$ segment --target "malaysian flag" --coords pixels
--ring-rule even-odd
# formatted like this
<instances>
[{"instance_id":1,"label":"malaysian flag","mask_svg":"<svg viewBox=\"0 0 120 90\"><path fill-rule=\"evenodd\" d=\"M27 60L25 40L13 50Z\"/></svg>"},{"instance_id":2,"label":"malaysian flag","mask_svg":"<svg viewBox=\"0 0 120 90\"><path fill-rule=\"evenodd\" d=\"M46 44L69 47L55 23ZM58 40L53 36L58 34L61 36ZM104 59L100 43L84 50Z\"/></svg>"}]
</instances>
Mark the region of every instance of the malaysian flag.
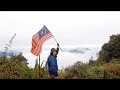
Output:
<instances>
[{"instance_id":1,"label":"malaysian flag","mask_svg":"<svg viewBox=\"0 0 120 90\"><path fill-rule=\"evenodd\" d=\"M44 41L45 41L51 37L53 37L53 36L50 31L49 31L45 25L44 25L42 29L34 35L33 34L32 40L32 44L31 53L37 56L41 53L42 49L42 45Z\"/></svg>"}]
</instances>

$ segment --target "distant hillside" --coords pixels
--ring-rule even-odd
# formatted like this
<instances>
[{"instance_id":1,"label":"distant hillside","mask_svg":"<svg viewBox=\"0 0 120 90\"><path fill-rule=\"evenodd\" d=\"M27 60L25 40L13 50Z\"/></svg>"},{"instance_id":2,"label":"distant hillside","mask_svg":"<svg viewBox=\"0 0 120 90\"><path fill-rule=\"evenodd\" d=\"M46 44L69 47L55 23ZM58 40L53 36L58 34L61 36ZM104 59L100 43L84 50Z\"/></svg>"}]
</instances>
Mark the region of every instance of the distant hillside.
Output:
<instances>
[{"instance_id":1,"label":"distant hillside","mask_svg":"<svg viewBox=\"0 0 120 90\"><path fill-rule=\"evenodd\" d=\"M7 51L7 56L11 55L12 54L17 54L18 52L14 50L10 51ZM0 51L0 58L3 54L3 51Z\"/></svg>"},{"instance_id":2,"label":"distant hillside","mask_svg":"<svg viewBox=\"0 0 120 90\"><path fill-rule=\"evenodd\" d=\"M75 48L73 49L66 49L62 50L65 52L78 53L85 53L87 51L92 49L88 48Z\"/></svg>"}]
</instances>

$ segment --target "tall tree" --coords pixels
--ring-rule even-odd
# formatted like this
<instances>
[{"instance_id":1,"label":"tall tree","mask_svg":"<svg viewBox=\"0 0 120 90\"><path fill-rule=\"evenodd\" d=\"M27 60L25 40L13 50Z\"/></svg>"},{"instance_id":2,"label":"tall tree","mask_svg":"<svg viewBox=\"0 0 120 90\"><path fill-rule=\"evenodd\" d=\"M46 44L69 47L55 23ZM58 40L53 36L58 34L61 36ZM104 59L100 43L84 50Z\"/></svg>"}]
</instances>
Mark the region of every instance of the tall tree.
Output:
<instances>
[{"instance_id":1,"label":"tall tree","mask_svg":"<svg viewBox=\"0 0 120 90\"><path fill-rule=\"evenodd\" d=\"M104 61L109 62L112 58L119 59L120 59L120 34L116 34L118 35L114 35L110 36L110 38L109 42L104 44L102 47L102 49L99 53L99 59L106 60Z\"/></svg>"}]
</instances>

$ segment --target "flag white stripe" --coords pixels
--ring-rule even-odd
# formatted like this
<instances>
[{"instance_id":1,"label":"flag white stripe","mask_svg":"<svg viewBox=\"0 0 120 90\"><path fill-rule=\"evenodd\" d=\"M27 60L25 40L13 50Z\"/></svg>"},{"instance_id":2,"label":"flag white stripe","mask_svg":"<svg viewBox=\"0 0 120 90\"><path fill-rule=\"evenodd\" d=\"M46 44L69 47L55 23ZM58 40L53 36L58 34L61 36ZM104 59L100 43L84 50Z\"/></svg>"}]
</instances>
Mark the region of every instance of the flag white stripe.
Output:
<instances>
[{"instance_id":1,"label":"flag white stripe","mask_svg":"<svg viewBox=\"0 0 120 90\"><path fill-rule=\"evenodd\" d=\"M52 34L50 33L47 35L43 36L42 40L41 38L40 40L37 44L37 45L33 53L35 54L37 51L39 44L43 39L44 41L44 38L48 37L50 37L48 36Z\"/></svg>"},{"instance_id":2,"label":"flag white stripe","mask_svg":"<svg viewBox=\"0 0 120 90\"><path fill-rule=\"evenodd\" d=\"M39 51L39 46L42 44L40 44L42 41L48 37L50 36L48 35L44 37L39 41L39 42L36 47L34 51L34 53L38 53L36 52Z\"/></svg>"},{"instance_id":3,"label":"flag white stripe","mask_svg":"<svg viewBox=\"0 0 120 90\"><path fill-rule=\"evenodd\" d=\"M48 35L50 36L45 37L40 43L37 50L36 54L38 55L41 51L42 46L43 42L50 38L51 36L52 38L52 35Z\"/></svg>"}]
</instances>

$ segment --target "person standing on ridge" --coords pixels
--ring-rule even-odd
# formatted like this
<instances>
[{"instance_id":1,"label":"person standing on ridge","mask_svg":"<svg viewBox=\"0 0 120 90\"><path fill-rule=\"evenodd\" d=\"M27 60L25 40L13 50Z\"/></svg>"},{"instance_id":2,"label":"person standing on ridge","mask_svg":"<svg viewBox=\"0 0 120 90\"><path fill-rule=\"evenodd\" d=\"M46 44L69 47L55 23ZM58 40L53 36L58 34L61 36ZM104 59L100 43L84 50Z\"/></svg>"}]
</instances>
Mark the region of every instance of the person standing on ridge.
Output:
<instances>
[{"instance_id":1,"label":"person standing on ridge","mask_svg":"<svg viewBox=\"0 0 120 90\"><path fill-rule=\"evenodd\" d=\"M57 42L57 49L53 48L52 48L49 56L47 60L48 66L48 71L50 75L50 78L53 79L58 79L58 69L57 60L57 56L59 52L59 44Z\"/></svg>"}]
</instances>

